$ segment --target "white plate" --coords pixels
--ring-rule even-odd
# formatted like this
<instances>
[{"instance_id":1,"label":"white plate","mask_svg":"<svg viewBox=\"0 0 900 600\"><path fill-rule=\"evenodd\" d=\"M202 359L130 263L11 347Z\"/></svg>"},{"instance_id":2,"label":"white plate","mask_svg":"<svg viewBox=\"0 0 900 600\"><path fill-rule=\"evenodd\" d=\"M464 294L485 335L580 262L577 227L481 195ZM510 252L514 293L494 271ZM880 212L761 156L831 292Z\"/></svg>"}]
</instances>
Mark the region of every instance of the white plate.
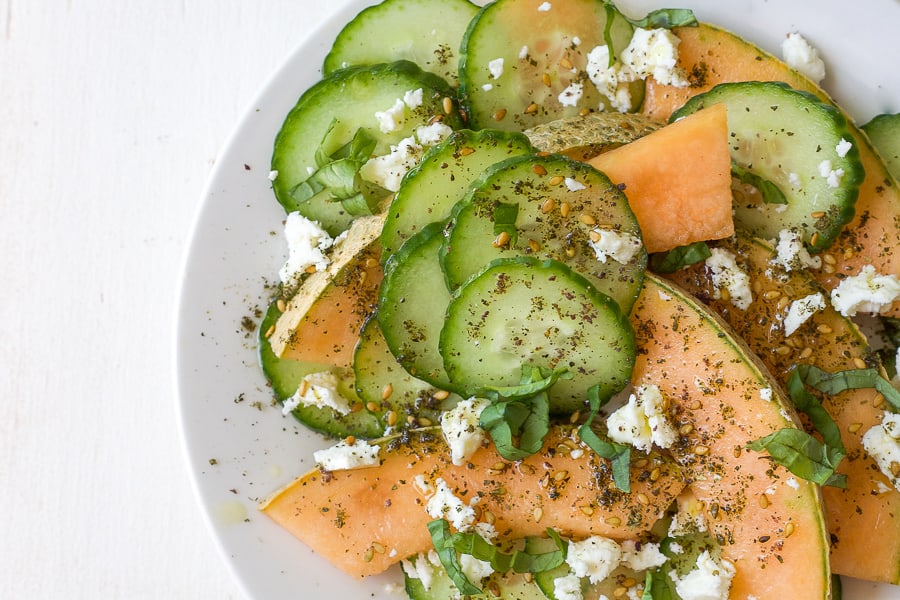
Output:
<instances>
[{"instance_id":1,"label":"white plate","mask_svg":"<svg viewBox=\"0 0 900 600\"><path fill-rule=\"evenodd\" d=\"M260 600L400 597L386 590L386 583L401 580L397 571L359 583L336 570L256 511L257 502L312 466L311 451L328 444L270 406L271 395L257 367L253 335L242 328L242 319L266 308L266 282L274 280L287 251L281 233L284 214L272 195L267 177L273 139L284 117L301 93L319 77L319 66L340 27L368 3L358 0L327 22L298 47L259 95L250 113L242 120L217 162L203 199L184 266L176 333L175 365L180 418L188 461L202 509L224 557L248 596ZM900 112L900 78L896 74L895 26L900 22L900 4L895 0L870 0L849 4L844 0L729 0L690 0L667 2L660 0L621 0L620 4L629 14L640 15L656 7L686 5L694 9L699 18L734 30L780 56L780 41L788 32L799 31L821 50L829 71L824 84L861 124L879 112ZM900 598L900 588L847 581L845 598L850 600Z\"/></svg>"}]
</instances>

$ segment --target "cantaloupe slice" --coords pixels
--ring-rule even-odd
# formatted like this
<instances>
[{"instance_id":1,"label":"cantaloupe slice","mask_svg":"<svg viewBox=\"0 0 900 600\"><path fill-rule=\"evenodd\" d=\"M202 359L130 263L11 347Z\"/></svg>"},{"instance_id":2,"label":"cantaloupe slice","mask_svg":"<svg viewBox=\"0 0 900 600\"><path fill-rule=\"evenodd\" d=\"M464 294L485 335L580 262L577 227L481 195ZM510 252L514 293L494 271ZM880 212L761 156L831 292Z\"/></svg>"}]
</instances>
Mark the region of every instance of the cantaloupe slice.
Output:
<instances>
[{"instance_id":1,"label":"cantaloupe slice","mask_svg":"<svg viewBox=\"0 0 900 600\"><path fill-rule=\"evenodd\" d=\"M760 453L745 449L747 444L781 428L796 426L791 407L753 353L740 340L729 335L727 325L680 289L649 274L643 292L632 313L639 350L634 375L635 383L656 385L673 405L674 419L682 435L671 451L689 477L691 492L704 504L710 533L720 542L722 556L737 568L729 597L768 599L828 599L830 588L828 535L818 486L795 476Z\"/></svg>"},{"instance_id":2,"label":"cantaloupe slice","mask_svg":"<svg viewBox=\"0 0 900 600\"><path fill-rule=\"evenodd\" d=\"M652 78L647 82L643 113L664 121L690 97L707 90L717 83L736 81L768 80L785 82L798 89L812 93L826 101L833 102L824 90L774 56L732 33L709 24L701 24L697 27L676 28L675 33L681 40L679 47L679 65L691 73L694 84L684 89L657 84ZM837 286L843 277L857 274L864 265L871 264L882 274L900 274L900 253L896 249L900 234L900 186L893 178L865 135L854 126L853 132L866 175L859 189L855 217L829 250L825 251L826 266L816 276L829 290ZM895 302L888 316L900 317L900 302Z\"/></svg>"},{"instance_id":3,"label":"cantaloupe slice","mask_svg":"<svg viewBox=\"0 0 900 600\"><path fill-rule=\"evenodd\" d=\"M697 241L719 239L731 235L734 230L732 214L731 163L728 147L728 131L725 106L719 105L710 107L623 146L603 153L589 160L589 164L602 171L616 184L624 184L624 191L641 227L643 239L648 252L661 252Z\"/></svg>"},{"instance_id":4,"label":"cantaloupe slice","mask_svg":"<svg viewBox=\"0 0 900 600\"><path fill-rule=\"evenodd\" d=\"M353 353L365 320L374 312L377 303L378 291L383 274L380 263L381 248L378 240L384 220L383 214L357 219L348 231L347 237L338 245L326 270L315 272L308 277L286 307L269 339L273 351L279 358L348 367L352 365Z\"/></svg>"},{"instance_id":5,"label":"cantaloupe slice","mask_svg":"<svg viewBox=\"0 0 900 600\"><path fill-rule=\"evenodd\" d=\"M357 578L381 572L400 560L434 548L426 524L432 520L425 508L427 496L416 478L421 475L432 486L440 477L466 503L479 496L476 506L483 522L489 522L506 540L543 535L548 526L573 537L601 535L618 539L636 539L640 533L649 531L685 486L679 469L669 460L657 455L633 458L630 495L615 489L610 463L590 451L574 453L573 427L554 427L545 440L544 450L519 462L502 460L493 445L480 447L464 466L454 466L439 430L409 435L408 441L388 440L381 443L381 466L332 472L312 470L266 501L261 508L267 515L336 566Z\"/></svg>"},{"instance_id":6,"label":"cantaloupe slice","mask_svg":"<svg viewBox=\"0 0 900 600\"><path fill-rule=\"evenodd\" d=\"M777 379L784 385L796 364L810 364L830 372L866 367L872 364L873 355L865 338L854 324L829 306L815 313L791 335L786 337L782 322L791 302L824 290L807 271L778 272L777 278L770 277L772 250L765 242L743 240L721 245L743 258L741 263L753 283L755 299L746 310L738 310L726 299L716 299L710 279L701 263L668 276L706 302L714 311L723 316L759 356ZM847 489L825 486L823 490L832 540L832 570L837 573L864 579L896 583L900 580L900 494L880 472L874 460L864 450L861 437L873 426L880 423L884 410L884 399L873 389L850 390L824 398L823 405L839 426L848 457L839 471L847 475Z\"/></svg>"}]
</instances>

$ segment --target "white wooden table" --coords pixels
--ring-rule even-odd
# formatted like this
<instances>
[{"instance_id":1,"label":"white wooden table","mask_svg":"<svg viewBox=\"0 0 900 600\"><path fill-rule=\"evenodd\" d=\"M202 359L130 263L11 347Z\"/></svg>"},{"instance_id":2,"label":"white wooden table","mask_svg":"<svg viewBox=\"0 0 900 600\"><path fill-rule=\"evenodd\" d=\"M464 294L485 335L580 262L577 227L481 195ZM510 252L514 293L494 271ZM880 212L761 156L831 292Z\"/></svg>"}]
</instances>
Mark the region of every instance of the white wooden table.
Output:
<instances>
[{"instance_id":1,"label":"white wooden table","mask_svg":"<svg viewBox=\"0 0 900 600\"><path fill-rule=\"evenodd\" d=\"M0 357L0 598L240 598L240 593L216 551L191 490L177 431L171 372L172 328L178 273L189 230L206 178L232 127L278 64L321 20L344 5L343 0L194 0L122 1L0 0Z\"/></svg>"}]
</instances>

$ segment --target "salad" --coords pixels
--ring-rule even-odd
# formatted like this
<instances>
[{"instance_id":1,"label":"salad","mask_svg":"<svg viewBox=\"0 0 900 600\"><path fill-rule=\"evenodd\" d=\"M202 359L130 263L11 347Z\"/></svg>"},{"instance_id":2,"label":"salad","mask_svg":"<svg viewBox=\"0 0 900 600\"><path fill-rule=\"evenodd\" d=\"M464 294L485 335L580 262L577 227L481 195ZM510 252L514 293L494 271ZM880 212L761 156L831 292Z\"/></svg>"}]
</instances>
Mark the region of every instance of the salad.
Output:
<instances>
[{"instance_id":1,"label":"salad","mask_svg":"<svg viewBox=\"0 0 900 600\"><path fill-rule=\"evenodd\" d=\"M277 353L277 360L270 359L267 372L277 392L285 402L286 412L298 413L307 425L325 430L344 439L344 447L359 448L361 452L335 452L337 462L329 462L333 458L323 453L321 463L325 466L324 472L340 472L356 459L347 457L354 454L365 454L371 446L349 438L377 438L404 429L404 416L407 424L415 429L440 422L445 411L453 411L454 400L457 407L461 406L470 410L480 410L482 416L487 409L497 413L493 428L476 415L477 428L472 424L471 416L464 413L456 415L463 420L468 419L468 429L481 429L498 449L503 459L518 464L541 451L535 452L533 443L529 453L528 445L521 442L529 436L534 437L537 430L529 426L512 432L511 440L502 442L504 429L509 430L515 421L508 412L527 398L531 411L526 422L543 420L542 415L565 415L566 419L582 427L578 430L578 434L567 439L577 444L572 450L584 452L594 452L615 463L615 456L622 456L623 450L617 445L631 445L636 451L647 451L652 446L664 448L668 445L671 448L672 440L654 439L643 445L632 436L632 440L600 440L600 443L588 444L587 448L580 447L591 431L591 419L600 419L600 405L620 391L628 392L628 378L637 360L634 348L623 347L623 340L629 339L629 326L622 319L635 307L646 308L638 299L639 290L662 286L659 296L676 294L677 290L665 288L665 284L655 279L643 279L648 276L643 273L647 262L647 251L640 244L633 244L632 240L639 237L640 228L635 226L635 216L626 209L615 214L604 214L600 219L593 209L588 216L587 211L581 210L582 215L587 215L588 219L581 219L583 246L592 249L594 262L606 265L609 269L597 273L585 273L582 264L569 264L564 261L566 249L564 246L558 250L563 254L552 260L536 261L525 251L522 258L507 258L502 264L493 264L489 269L481 270L487 263L465 251L458 269L461 269L459 274L447 276L456 278L452 300L455 309L446 313L448 323L456 323L454 327L447 327L448 334L440 333L440 349L445 357L441 364L428 363L427 357L422 364L418 359L424 352L396 352L396 346L405 342L394 340L394 348L387 338L379 349L375 343L372 347L379 351L384 351L384 345L399 360L412 356L415 363L399 363L407 374L411 371L428 379L406 378L400 385L391 373L389 383L368 389L378 389L378 396L354 399L353 392L362 395L362 389L349 389L340 387L349 385L338 377L337 369L316 370L300 376L299 379L294 379L296 389L290 395L287 390L279 387L291 387L291 378L297 378L298 371L284 370L285 361L295 359L286 359L283 350ZM423 248L431 248L428 252L436 250L452 257L452 251L442 242L449 238L445 234L446 228L428 228L427 223L422 232L430 231L430 235L416 234L408 238L417 240L417 244L407 246L407 240L401 239L395 252L386 257L380 253L366 254L372 247L372 241L380 235L380 240L384 240L385 217L378 219L378 190L351 188L343 197L336 198L330 191L335 188L334 175L341 187L347 188L346 180L340 181L340 170L349 164L355 169L354 173L365 173L367 168L376 174L374 182L379 188L396 193L394 201L402 197L404 181L412 180L413 177L397 178L390 170L370 165L372 156L390 156L392 152L377 152L377 141L373 143L360 134L362 127L350 127L348 143L335 149L326 149L321 142L344 124L335 122L335 119L316 119L316 125L325 128L312 138L318 140L320 145L314 145L308 159L299 161L307 169L306 175L316 175L302 181L310 180L305 189L300 183L289 182L291 199L299 204L287 208L300 208L300 203L312 203L325 189L331 194L331 203L321 208L321 212L312 212L296 223L292 223L295 218L288 217L288 227L308 228L314 219L321 227L313 233L316 243L309 247L319 251L321 256L316 256L312 264L317 268L309 269L309 273L301 273L297 281L297 270L285 268L286 271L293 271L284 277L285 289L297 287L300 300L311 287L310 282L321 280L321 288L313 294L306 308L300 309L300 315L294 323L283 325L291 335L275 337L282 319L275 319L275 313L297 314L297 309L289 304L299 296L286 294L280 302L273 303L273 321L263 326L264 338L274 348L280 339L286 347L295 339L302 342L310 338L297 334L296 339L290 336L302 325L301 321L319 304L318 301L336 279L336 276L346 272L345 267L350 264L360 267L354 270L354 284L341 286L346 292L349 287L353 298L363 297L360 283L372 278L372 270L377 270L384 261L383 276L392 285L400 286L405 281L422 281L424 278L435 276L432 270L421 270L411 261L418 259L425 251ZM473 314L472 304L483 305L492 286L490 276L495 275L503 280L516 283L513 287L518 293L537 285L532 278L536 272L547 271L549 275L539 280L540 293L527 294L512 306L541 304L541 300L555 295L571 293L571 285L580 290L578 298L583 309L585 303L590 304L591 313L580 312L575 322L579 323L597 323L597 328L591 330L587 339L602 340L609 352L601 356L599 363L588 369L586 374L570 366L570 368L556 368L559 361L547 365L535 365L533 362L493 364L486 371L479 371L477 368L498 354L498 349L485 350L486 354L473 360L472 364L457 364L456 361L448 361L446 355L451 354L468 359L472 346L478 348L481 345L469 343L474 339L485 342L505 337L511 323L516 320L516 309L502 317L499 325L484 321L475 324L490 333L477 338L468 335L456 340L449 334L459 332L474 324L467 320ZM452 103L452 94L437 81L432 89L438 93L422 94L422 98L417 98L415 93L418 89L406 80L396 89L402 91L393 98L388 95L383 101L376 96L375 104L387 110L367 112L357 106L352 106L356 118L381 118L383 123L386 118L397 124L396 112L393 117L390 113L399 98L402 102L401 111L413 111L425 105L426 98L441 101L433 107L421 112L428 113L429 118L417 126L415 142L425 145L426 139L436 139L432 154L426 154L421 163L425 167L427 157L438 154L449 142L461 144L457 147L457 154L463 154L462 149L499 147L498 140L502 140L502 147L508 155L509 149L518 142L526 150L519 155L527 158L505 158L504 168L492 171L481 191L505 189L516 191L520 181L527 179L529 172L536 177L545 177L547 173L562 165L571 176L561 176L560 183L564 196L554 198L555 203L560 207L566 203L562 198L573 200L569 204L577 207L578 193L586 189L602 189L605 186L606 194L612 197L605 205L621 208L626 204L621 201L622 191L597 171L575 165L567 158L566 160L543 156L544 153L531 152L514 133L498 133L488 141L476 138L476 133L484 128L476 129L472 139L458 140L454 131L465 128L466 123L454 123L455 110L447 110L447 99ZM532 219L528 223L541 223L540 215L548 214L542 201L537 207L539 209L530 217L519 207L518 212L511 217L495 209L504 202L478 206L478 194L473 194L467 212L461 204L459 210L454 209L453 216L459 222L466 216L473 223L455 231L464 237L453 244L453 249L474 247L511 250L520 238L525 238L521 226L524 217ZM401 309L404 302L398 301L391 305L390 286L377 287L378 296L374 300L371 297L366 302L379 305L379 320L366 320L362 338L376 340L378 332L373 333L373 323L380 325L381 332L386 339L391 333L396 333L398 328L385 326L381 320L388 307ZM551 535L550 538L540 538L532 542L541 548L518 550L528 557L565 554L564 548L570 549L573 555L580 540L557 540ZM355 348L351 358L352 363L340 362L348 359L337 348L341 344L331 343L330 348L319 354L319 363L331 363L330 367L354 367L360 352ZM383 403L394 395L408 394L406 397L420 399L426 397L433 402L407 405L403 412L394 409L383 410ZM838 178L837 171L842 171L841 177L848 188L859 184L852 160L844 165L833 164L827 175ZM549 233L536 225L529 232L540 231L539 239L526 239L524 247L538 253L531 244L532 240L542 248L552 246L554 241L562 237L558 233ZM564 354L568 357L577 354L581 365L595 357L594 348L585 353L585 346L582 343L564 347ZM551 579L552 588L542 587L543 592L565 597L564 593L575 594L575 591L563 592L555 581L574 574L577 577L583 566L574 566L566 562L574 573ZM656 410L672 400L667 400L650 386L644 390L635 390L635 400L641 402L643 397L656 397ZM766 201L772 205L774 214L787 217L790 223L792 200ZM713 561L715 570L729 572L729 563L720 557L695 555L696 562ZM805 239L807 245L816 250L817 241L826 244L822 238L831 230L827 227L809 233ZM484 229L484 223L479 223L478 216L485 214L485 206L491 207L487 243L484 243L479 228ZM639 494L641 493L625 489L627 482L616 476L622 472L614 470L611 481L620 492ZM275 186L286 179L290 169L273 169L271 177ZM717 93L726 95L718 100L726 104L730 97L740 97L746 90L720 90ZM743 184L760 189L759 179L752 179L751 174L738 173ZM389 74L399 79L409 77L414 70L405 65ZM826 213L841 213L841 208L849 201L839 197L837 208L832 208L829 205L821 211ZM642 588L649 589L651 579L637 581L632 586L624 586L634 592ZM309 389L325 407L302 402ZM489 77L501 81L503 73L499 67L492 68L487 60ZM559 104L565 106L572 99L573 91L558 93ZM423 577L418 571L412 571L407 564L407 577L421 584ZM547 321L552 329L565 329L572 321ZM640 543L646 548L655 548L661 554L660 546L653 546L657 542L646 536ZM453 456L455 462L473 459L467 450L459 450L459 456ZM283 128L295 131L299 129L304 139L310 139L305 128L307 124ZM542 323L549 318L545 311L530 314L529 316ZM348 307L345 303L344 318L352 320L352 316L358 312L358 308ZM479 558L493 563L494 558L504 556L508 549L502 548L495 551L494 558ZM544 413L534 409L540 396L548 406ZM722 292L727 287L719 288L719 294L733 300L738 295L734 291ZM537 12L550 12L554 6L547 2L537 7ZM680 579L688 579L691 568L671 579L674 584ZM538 576L550 572L551 568L534 569L531 573L539 580ZM473 277L488 287L478 292L477 286L470 287ZM837 131L837 143L834 144L835 150L845 138L845 130ZM838 158L855 158L851 149L832 159L837 163ZM483 114L495 117L502 108L488 108ZM504 300L491 307L502 315L501 309L509 304ZM499 350L504 359L516 354L505 347ZM335 238L340 239L340 233L349 226L350 232L341 242L334 243ZM445 117L440 123L430 122L440 110ZM613 280L617 283L602 292L598 292L605 282ZM410 315L397 316L396 323L409 323ZM488 89L490 82L477 82L483 92L493 91ZM359 415L356 417L342 420L333 416L336 414ZM383 371L366 374L377 381L378 377L384 377ZM293 157L296 147L289 139L287 145L291 149L287 154ZM505 339L506 346L520 343L514 338ZM642 341L646 343L646 336L636 335L639 348ZM334 107L334 102L320 102L319 106ZM781 226L775 233L792 229L787 225ZM613 235L613 242L602 241L607 234ZM429 391L423 396L422 381L427 388L438 392ZM451 524L457 533L465 533L462 528ZM679 266L689 265L689 260L682 258ZM530 104L521 109L522 114L528 114ZM602 228L594 227L600 222L612 226ZM429 315L412 315L413 317L427 320ZM359 379L359 369L354 369L354 381ZM454 536L455 534L441 529L438 533ZM781 89L766 90L766 93L781 93ZM603 579L582 573L586 579ZM555 545L546 547L547 539L553 540ZM420 80L417 72L414 77L420 81L431 79L423 76ZM402 137L399 144L386 144L403 148ZM526 128L516 124L513 128L516 131ZM677 438L679 434L670 432L669 438ZM631 548L632 555L640 551L637 547ZM542 190L543 198L553 195ZM563 562L553 565L553 568L563 567ZM759 87L750 91L755 94L760 92ZM349 214L356 217L343 222ZM548 433L538 437L544 442ZM440 373L438 367L444 366L445 373ZM502 377L492 379L495 374L502 373ZM650 527L644 533L648 536L652 533ZM410 248L408 256L403 253L405 248ZM676 18L669 14L662 20ZM841 127L837 122L828 122L836 127ZM787 210L778 210L780 206L788 206ZM315 278L320 272L328 276ZM587 253L575 251L579 257ZM415 172L421 177L424 169ZM277 161L272 164L281 167L283 165ZM825 185L829 185L825 174L820 177L826 179ZM633 95L641 91L628 90ZM676 423L682 429L686 423ZM409 405L417 410L410 413ZM537 179L532 187L538 189ZM606 423L611 432L615 428ZM438 480L425 483L439 484ZM350 398L355 401L342 404ZM380 82L384 74L377 75ZM562 283L570 287L559 288ZM616 95L607 98L612 102ZM424 336L426 339L432 339L432 335ZM551 6L544 11L544 4ZM413 92L407 99L406 92ZM435 296L428 300L435 303ZM328 337L329 342L334 342L334 338ZM333 301L325 305L335 306ZM615 368L609 368L609 365L617 364ZM822 161L814 165L817 169ZM754 231L758 235L762 235L761 231ZM557 10L563 3L557 3ZM389 220L392 213L386 213ZM675 519L682 513L675 513ZM437 538L432 534L432 542ZM506 413L500 410L501 404ZM571 225L562 225L561 227L571 227ZM330 379L323 374L329 373ZM371 76L371 70L365 72ZM375 117L380 111L381 117ZM866 388L877 384L868 384ZM665 425L659 427L665 431ZM631 475L634 475L634 469L631 469ZM697 107L702 112L704 107ZM621 294L617 299L614 295ZM666 503L671 504L672 498Z\"/></svg>"}]
</instances>

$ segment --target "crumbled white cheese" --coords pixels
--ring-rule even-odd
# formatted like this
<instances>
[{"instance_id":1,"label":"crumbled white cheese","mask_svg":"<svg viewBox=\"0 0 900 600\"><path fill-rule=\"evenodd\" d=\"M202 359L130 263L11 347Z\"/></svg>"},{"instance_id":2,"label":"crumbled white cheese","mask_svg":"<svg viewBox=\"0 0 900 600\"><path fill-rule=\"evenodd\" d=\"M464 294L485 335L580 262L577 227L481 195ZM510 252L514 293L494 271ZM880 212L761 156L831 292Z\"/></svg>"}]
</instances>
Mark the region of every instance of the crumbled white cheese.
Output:
<instances>
[{"instance_id":1,"label":"crumbled white cheese","mask_svg":"<svg viewBox=\"0 0 900 600\"><path fill-rule=\"evenodd\" d=\"M554 587L553 596L556 600L583 600L583 594L581 588L581 582L579 577L571 573L555 578L553 582Z\"/></svg>"},{"instance_id":2,"label":"crumbled white cheese","mask_svg":"<svg viewBox=\"0 0 900 600\"><path fill-rule=\"evenodd\" d=\"M436 567L442 566L435 550L431 550L426 553L421 553L410 559L403 559L401 562L405 574L412 579L419 579L425 591L429 591L432 585Z\"/></svg>"},{"instance_id":3,"label":"crumbled white cheese","mask_svg":"<svg viewBox=\"0 0 900 600\"><path fill-rule=\"evenodd\" d=\"M761 388L759 391L760 398L768 402L772 401L773 395L773 391L771 387L767 387L765 388Z\"/></svg>"},{"instance_id":4,"label":"crumbled white cheese","mask_svg":"<svg viewBox=\"0 0 900 600\"><path fill-rule=\"evenodd\" d=\"M839 157L843 158L846 157L850 150L852 149L853 145L851 142L843 138L841 138L835 149Z\"/></svg>"},{"instance_id":5,"label":"crumbled white cheese","mask_svg":"<svg viewBox=\"0 0 900 600\"><path fill-rule=\"evenodd\" d=\"M792 188L798 191L801 187L802 183L797 173L792 172L788 174L788 181Z\"/></svg>"},{"instance_id":6,"label":"crumbled white cheese","mask_svg":"<svg viewBox=\"0 0 900 600\"><path fill-rule=\"evenodd\" d=\"M299 406L313 406L321 408L330 408L340 414L345 415L351 413L351 403L341 395L338 389L338 378L332 371L323 371L309 374L303 377L295 393L283 402L282 410L283 414L287 415Z\"/></svg>"},{"instance_id":7,"label":"crumbled white cheese","mask_svg":"<svg viewBox=\"0 0 900 600\"><path fill-rule=\"evenodd\" d=\"M366 180L377 184L390 191L397 191L404 175L417 164L421 157L423 149L412 136L400 141L396 146L392 145L390 154L373 157L362 166L359 172L361 177Z\"/></svg>"},{"instance_id":8,"label":"crumbled white cheese","mask_svg":"<svg viewBox=\"0 0 900 600\"><path fill-rule=\"evenodd\" d=\"M843 316L854 317L858 312L877 313L886 312L894 302L900 299L900 279L895 275L882 275L877 273L873 265L864 265L858 275L846 278L835 288L831 292L831 303Z\"/></svg>"},{"instance_id":9,"label":"crumbled white cheese","mask_svg":"<svg viewBox=\"0 0 900 600\"><path fill-rule=\"evenodd\" d=\"M676 498L677 511L673 516L668 529L667 536L672 537L687 536L708 531L703 511L703 504L693 496L689 495L683 495Z\"/></svg>"},{"instance_id":10,"label":"crumbled white cheese","mask_svg":"<svg viewBox=\"0 0 900 600\"><path fill-rule=\"evenodd\" d=\"M622 554L622 549L616 541L600 536L593 536L581 541L569 543L567 553L566 562L577 577L588 577L591 583L597 583L604 580L619 565Z\"/></svg>"},{"instance_id":11,"label":"crumbled white cheese","mask_svg":"<svg viewBox=\"0 0 900 600\"><path fill-rule=\"evenodd\" d=\"M721 289L727 290L732 304L742 310L746 310L752 302L752 292L749 275L737 265L734 254L726 249L712 248L710 257L706 258L705 265L710 269L712 282L714 287L714 295L717 300L722 297Z\"/></svg>"},{"instance_id":12,"label":"crumbled white cheese","mask_svg":"<svg viewBox=\"0 0 900 600\"><path fill-rule=\"evenodd\" d=\"M827 185L832 188L838 188L842 179L844 174L844 170L840 168L834 169L833 170L831 160L826 159L821 161L818 167L819 174L826 179Z\"/></svg>"},{"instance_id":13,"label":"crumbled white cheese","mask_svg":"<svg viewBox=\"0 0 900 600\"><path fill-rule=\"evenodd\" d=\"M279 172L278 170L271 170L268 175L268 180L273 182L277 179Z\"/></svg>"},{"instance_id":14,"label":"crumbled white cheese","mask_svg":"<svg viewBox=\"0 0 900 600\"><path fill-rule=\"evenodd\" d=\"M538 6L537 10L539 11L537 12L546 12L550 10L552 6L550 2L543 2L542 4Z\"/></svg>"},{"instance_id":15,"label":"crumbled white cheese","mask_svg":"<svg viewBox=\"0 0 900 600\"><path fill-rule=\"evenodd\" d=\"M810 45L804 37L798 33L792 32L782 41L781 48L783 60L792 68L800 72L817 83L821 82L826 75L824 62L820 57L817 49Z\"/></svg>"},{"instance_id":16,"label":"crumbled white cheese","mask_svg":"<svg viewBox=\"0 0 900 600\"><path fill-rule=\"evenodd\" d=\"M580 191L586 189L585 184L575 179L568 177L564 178L564 183L568 191L573 192Z\"/></svg>"},{"instance_id":17,"label":"crumbled white cheese","mask_svg":"<svg viewBox=\"0 0 900 600\"><path fill-rule=\"evenodd\" d=\"M785 484L789 487L797 491L800 487L800 485L796 478L792 477L791 477L786 480L785 479Z\"/></svg>"},{"instance_id":18,"label":"crumbled white cheese","mask_svg":"<svg viewBox=\"0 0 900 600\"><path fill-rule=\"evenodd\" d=\"M734 565L726 560L716 561L710 554L708 550L704 550L698 557L695 568L682 577L673 575L676 585L676 591L682 600L728 600L731 583L736 571Z\"/></svg>"},{"instance_id":19,"label":"crumbled white cheese","mask_svg":"<svg viewBox=\"0 0 900 600\"><path fill-rule=\"evenodd\" d=\"M452 128L441 122L436 122L429 125L419 126L416 130L415 135L419 143L423 146L430 146L437 145L453 132Z\"/></svg>"},{"instance_id":20,"label":"crumbled white cheese","mask_svg":"<svg viewBox=\"0 0 900 600\"><path fill-rule=\"evenodd\" d=\"M417 108L423 105L424 99L424 93L422 88L418 88L415 90L411 90L404 93L403 101L406 106L411 109Z\"/></svg>"},{"instance_id":21,"label":"crumbled white cheese","mask_svg":"<svg viewBox=\"0 0 900 600\"><path fill-rule=\"evenodd\" d=\"M441 415L441 426L443 435L451 451L451 458L453 465L462 466L481 445L485 438L486 432L479 425L480 414L491 403L485 399L471 398L459 402L456 406Z\"/></svg>"},{"instance_id":22,"label":"crumbled white cheese","mask_svg":"<svg viewBox=\"0 0 900 600\"><path fill-rule=\"evenodd\" d=\"M573 107L577 106L583 95L584 87L581 82L576 81L572 83L558 95L558 102L564 107Z\"/></svg>"},{"instance_id":23,"label":"crumbled white cheese","mask_svg":"<svg viewBox=\"0 0 900 600\"><path fill-rule=\"evenodd\" d=\"M604 264L609 257L622 264L627 264L638 254L643 246L641 238L628 233L620 233L610 230L596 228L591 232L596 239L589 239L589 245L594 251L598 260Z\"/></svg>"},{"instance_id":24,"label":"crumbled white cheese","mask_svg":"<svg viewBox=\"0 0 900 600\"><path fill-rule=\"evenodd\" d=\"M783 323L785 336L787 337L791 335L805 322L815 313L826 308L826 302L824 296L819 291L792 302L784 319Z\"/></svg>"},{"instance_id":25,"label":"crumbled white cheese","mask_svg":"<svg viewBox=\"0 0 900 600\"><path fill-rule=\"evenodd\" d=\"M496 80L500 78L504 71L504 60L502 57L491 60L488 64L488 68L492 78Z\"/></svg>"},{"instance_id":26,"label":"crumbled white cheese","mask_svg":"<svg viewBox=\"0 0 900 600\"><path fill-rule=\"evenodd\" d=\"M615 63L610 67L610 60L609 47L605 45L595 47L588 53L585 70L590 80L599 92L609 100L612 107L620 112L628 112L632 106L632 101L627 82L620 80L621 63Z\"/></svg>"},{"instance_id":27,"label":"crumbled white cheese","mask_svg":"<svg viewBox=\"0 0 900 600\"><path fill-rule=\"evenodd\" d=\"M897 468L895 464L900 465L900 414L885 412L881 423L872 427L863 435L862 442L866 451L876 462L881 471L895 488L900 490L900 477L894 474Z\"/></svg>"},{"instance_id":28,"label":"crumbled white cheese","mask_svg":"<svg viewBox=\"0 0 900 600\"><path fill-rule=\"evenodd\" d=\"M315 462L327 471L343 470L375 466L380 464L378 456L380 447L376 445L371 445L364 440L355 440L353 444L342 441L328 448L314 452L313 455Z\"/></svg>"},{"instance_id":29,"label":"crumbled white cheese","mask_svg":"<svg viewBox=\"0 0 900 600\"><path fill-rule=\"evenodd\" d=\"M801 270L805 268L821 268L822 260L819 256L814 257L809 254L802 241L802 235L798 232L787 229L784 229L779 232L779 237L776 247L776 255L769 262L773 265L778 266L789 272L793 270Z\"/></svg>"},{"instance_id":30,"label":"crumbled white cheese","mask_svg":"<svg viewBox=\"0 0 900 600\"><path fill-rule=\"evenodd\" d=\"M405 112L406 106L403 100L398 98L391 107L383 111L376 111L375 115L379 128L382 133L389 133L396 131L402 127L405 121Z\"/></svg>"},{"instance_id":31,"label":"crumbled white cheese","mask_svg":"<svg viewBox=\"0 0 900 600\"><path fill-rule=\"evenodd\" d=\"M660 28L650 29L636 28L629 44L621 53L621 61L627 69L638 77L642 79L652 76L658 83L675 87L686 87L689 83L683 69L677 66L679 38L669 30Z\"/></svg>"},{"instance_id":32,"label":"crumbled white cheese","mask_svg":"<svg viewBox=\"0 0 900 600\"><path fill-rule=\"evenodd\" d=\"M285 223L284 234L288 244L288 259L279 271L279 276L282 282L287 285L295 285L300 277L312 266L321 271L327 268L331 260L326 256L326 251L333 245L334 240L318 223L305 217L298 212L292 212L287 215Z\"/></svg>"},{"instance_id":33,"label":"crumbled white cheese","mask_svg":"<svg viewBox=\"0 0 900 600\"><path fill-rule=\"evenodd\" d=\"M527 45L523 45L520 49L519 54L518 52L518 57L520 60L524 60L528 57L529 53L529 49Z\"/></svg>"},{"instance_id":34,"label":"crumbled white cheese","mask_svg":"<svg viewBox=\"0 0 900 600\"><path fill-rule=\"evenodd\" d=\"M489 83L486 83L481 86L484 92L485 91L490 91L493 89L493 85Z\"/></svg>"},{"instance_id":35,"label":"crumbled white cheese","mask_svg":"<svg viewBox=\"0 0 900 600\"><path fill-rule=\"evenodd\" d=\"M677 439L677 431L668 419L664 410L664 399L657 385L646 385L638 387L630 396L627 403L608 416L607 420L608 436L616 442L630 445L645 452L649 452L654 444L662 448L669 448Z\"/></svg>"},{"instance_id":36,"label":"crumbled white cheese","mask_svg":"<svg viewBox=\"0 0 900 600\"><path fill-rule=\"evenodd\" d=\"M495 571L489 561L481 560L469 554L461 553L459 557L460 566L463 573L469 581L478 584L486 577L490 576Z\"/></svg>"},{"instance_id":37,"label":"crumbled white cheese","mask_svg":"<svg viewBox=\"0 0 900 600\"><path fill-rule=\"evenodd\" d=\"M622 565L637 571L641 571L655 569L663 565L669 559L661 552L659 544L650 542L641 543L631 540L624 540L621 545L623 552L621 560Z\"/></svg>"},{"instance_id":38,"label":"crumbled white cheese","mask_svg":"<svg viewBox=\"0 0 900 600\"><path fill-rule=\"evenodd\" d=\"M443 478L438 478L435 482L435 490L434 495L430 497L426 505L426 510L433 519L444 518L458 531L466 531L472 528L476 519L476 514L473 507L465 504L460 498L456 496Z\"/></svg>"}]
</instances>

